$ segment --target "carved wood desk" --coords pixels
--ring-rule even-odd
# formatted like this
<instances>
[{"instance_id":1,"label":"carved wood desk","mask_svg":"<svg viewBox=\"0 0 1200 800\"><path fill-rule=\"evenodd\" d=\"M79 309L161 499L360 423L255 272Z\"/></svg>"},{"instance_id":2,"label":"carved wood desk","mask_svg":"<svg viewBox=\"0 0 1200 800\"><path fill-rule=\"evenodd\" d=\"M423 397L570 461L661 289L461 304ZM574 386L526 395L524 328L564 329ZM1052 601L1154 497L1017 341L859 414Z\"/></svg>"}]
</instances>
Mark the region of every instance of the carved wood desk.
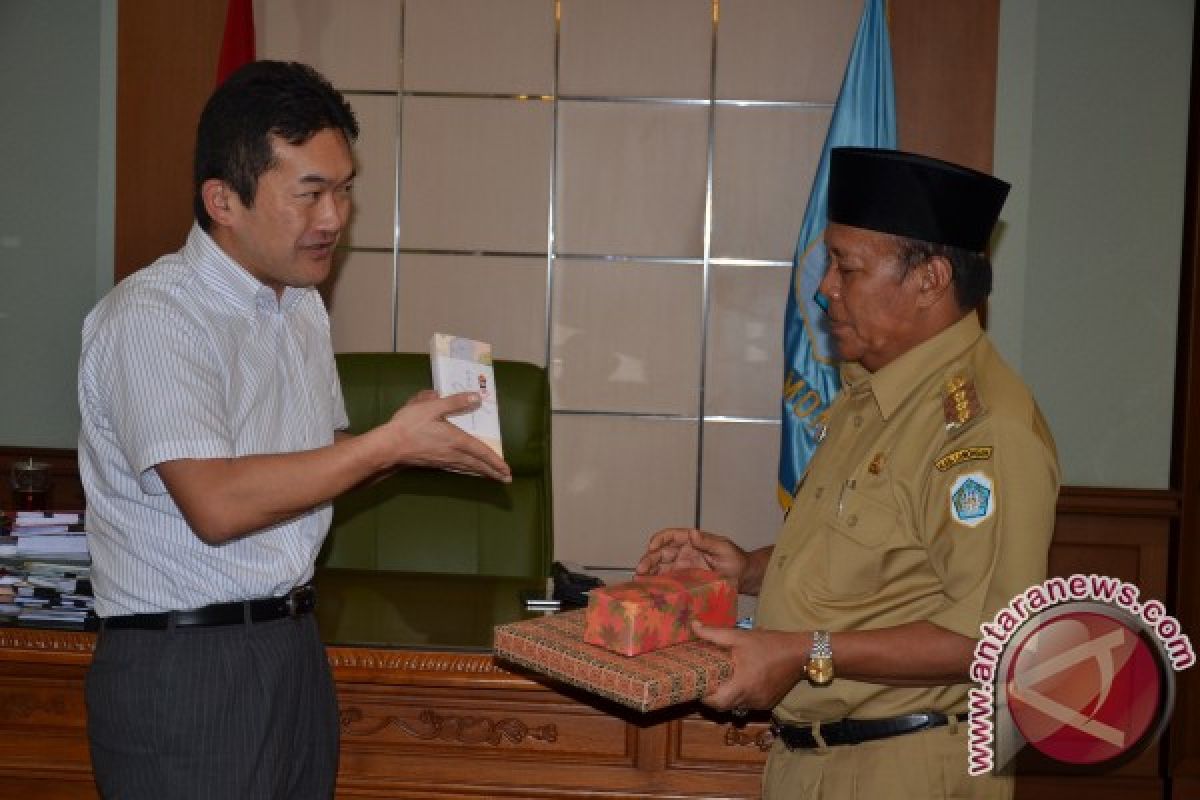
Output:
<instances>
[{"instance_id":1,"label":"carved wood desk","mask_svg":"<svg viewBox=\"0 0 1200 800\"><path fill-rule=\"evenodd\" d=\"M761 718L742 727L690 707L644 716L496 664L489 653L492 625L521 618L521 592L540 588L521 580L328 570L318 574L318 615L338 689L342 740L338 797L353 798L757 797L767 735ZM86 739L83 679L96 638L90 633L0 628L0 798L95 798Z\"/></svg>"}]
</instances>

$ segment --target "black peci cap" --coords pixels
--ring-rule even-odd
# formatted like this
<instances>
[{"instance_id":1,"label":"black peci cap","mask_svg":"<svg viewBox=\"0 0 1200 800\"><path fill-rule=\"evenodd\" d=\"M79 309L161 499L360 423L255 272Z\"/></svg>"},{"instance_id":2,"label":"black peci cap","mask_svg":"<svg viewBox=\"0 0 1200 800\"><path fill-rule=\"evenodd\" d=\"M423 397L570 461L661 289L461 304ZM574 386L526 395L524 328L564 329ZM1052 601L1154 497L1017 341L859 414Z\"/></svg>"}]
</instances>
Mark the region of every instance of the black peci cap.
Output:
<instances>
[{"instance_id":1,"label":"black peci cap","mask_svg":"<svg viewBox=\"0 0 1200 800\"><path fill-rule=\"evenodd\" d=\"M981 172L947 162L915 154L885 149L838 147L831 150L828 195L829 221L977 252L984 252L1010 187L1008 183Z\"/></svg>"}]
</instances>

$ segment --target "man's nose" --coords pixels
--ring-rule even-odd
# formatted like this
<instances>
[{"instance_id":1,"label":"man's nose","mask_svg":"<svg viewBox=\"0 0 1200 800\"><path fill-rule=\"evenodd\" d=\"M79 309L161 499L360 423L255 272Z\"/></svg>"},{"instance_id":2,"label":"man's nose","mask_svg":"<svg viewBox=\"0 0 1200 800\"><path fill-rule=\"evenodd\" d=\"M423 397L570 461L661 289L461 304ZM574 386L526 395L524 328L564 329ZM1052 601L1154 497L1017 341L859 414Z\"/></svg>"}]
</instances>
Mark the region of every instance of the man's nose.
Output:
<instances>
[{"instance_id":1,"label":"man's nose","mask_svg":"<svg viewBox=\"0 0 1200 800\"><path fill-rule=\"evenodd\" d=\"M818 291L828 298L833 296L837 292L836 281L836 271L827 267L825 272L818 286Z\"/></svg>"},{"instance_id":2,"label":"man's nose","mask_svg":"<svg viewBox=\"0 0 1200 800\"><path fill-rule=\"evenodd\" d=\"M340 231L348 222L351 211L351 204L349 196L335 191L324 195L318 209L317 225L321 230L334 231Z\"/></svg>"}]
</instances>

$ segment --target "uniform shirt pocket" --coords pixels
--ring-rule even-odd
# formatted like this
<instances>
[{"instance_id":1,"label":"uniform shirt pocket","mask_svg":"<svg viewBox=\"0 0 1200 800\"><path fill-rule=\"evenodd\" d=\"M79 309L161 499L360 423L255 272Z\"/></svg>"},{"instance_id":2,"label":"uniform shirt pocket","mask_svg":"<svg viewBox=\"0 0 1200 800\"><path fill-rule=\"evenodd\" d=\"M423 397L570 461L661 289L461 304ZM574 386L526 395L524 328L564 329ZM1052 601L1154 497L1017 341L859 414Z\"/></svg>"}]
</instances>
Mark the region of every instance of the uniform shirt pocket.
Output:
<instances>
[{"instance_id":1,"label":"uniform shirt pocket","mask_svg":"<svg viewBox=\"0 0 1200 800\"><path fill-rule=\"evenodd\" d=\"M870 595L879 590L882 577L884 560L888 551L887 544L898 524L899 513L895 507L862 492L852 492L827 517L823 532L826 544L826 572L830 594L835 597L848 598Z\"/></svg>"}]
</instances>

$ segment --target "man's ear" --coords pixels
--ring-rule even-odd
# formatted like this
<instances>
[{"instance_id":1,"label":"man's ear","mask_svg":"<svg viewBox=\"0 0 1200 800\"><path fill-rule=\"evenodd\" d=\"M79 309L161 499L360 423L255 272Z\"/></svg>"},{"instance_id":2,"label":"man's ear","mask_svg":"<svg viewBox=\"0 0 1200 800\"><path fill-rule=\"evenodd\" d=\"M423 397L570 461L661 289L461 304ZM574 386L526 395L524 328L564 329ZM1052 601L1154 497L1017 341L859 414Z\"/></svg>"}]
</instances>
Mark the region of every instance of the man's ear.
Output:
<instances>
[{"instance_id":1,"label":"man's ear","mask_svg":"<svg viewBox=\"0 0 1200 800\"><path fill-rule=\"evenodd\" d=\"M923 307L931 307L937 304L946 294L952 290L953 274L953 267L946 257L939 255L934 255L916 268L919 285L919 295L918 302Z\"/></svg>"},{"instance_id":2,"label":"man's ear","mask_svg":"<svg viewBox=\"0 0 1200 800\"><path fill-rule=\"evenodd\" d=\"M236 194L228 184L218 178L211 178L202 183L201 194L205 208L209 216L218 224L226 226L231 224L235 205L240 207L239 199Z\"/></svg>"}]
</instances>

